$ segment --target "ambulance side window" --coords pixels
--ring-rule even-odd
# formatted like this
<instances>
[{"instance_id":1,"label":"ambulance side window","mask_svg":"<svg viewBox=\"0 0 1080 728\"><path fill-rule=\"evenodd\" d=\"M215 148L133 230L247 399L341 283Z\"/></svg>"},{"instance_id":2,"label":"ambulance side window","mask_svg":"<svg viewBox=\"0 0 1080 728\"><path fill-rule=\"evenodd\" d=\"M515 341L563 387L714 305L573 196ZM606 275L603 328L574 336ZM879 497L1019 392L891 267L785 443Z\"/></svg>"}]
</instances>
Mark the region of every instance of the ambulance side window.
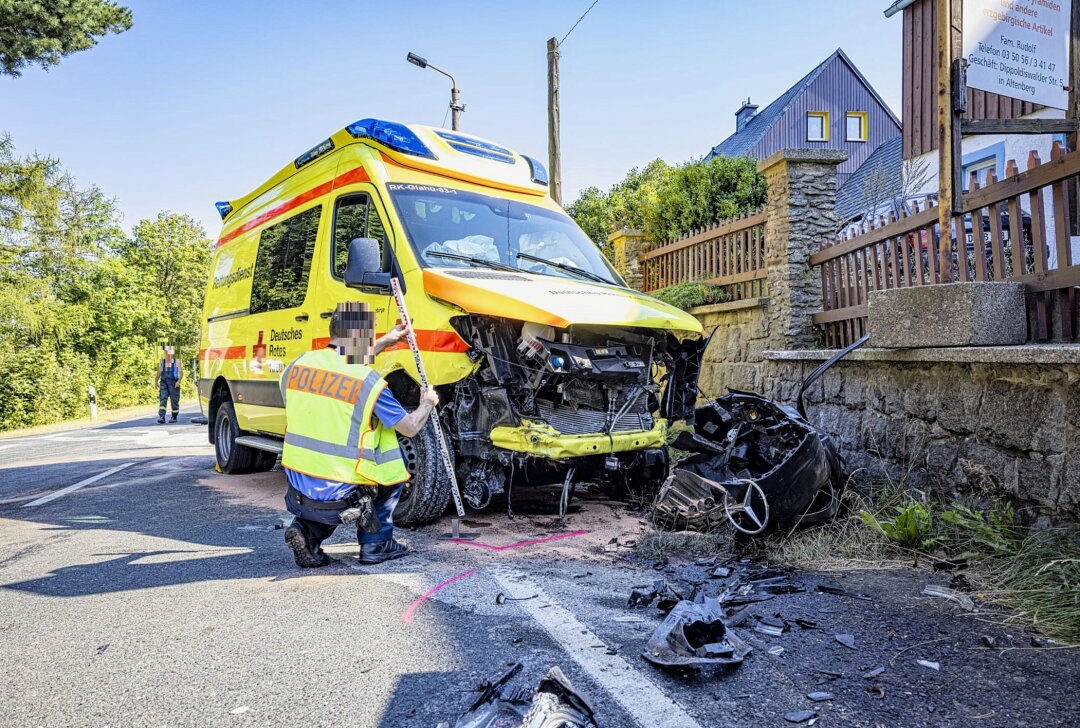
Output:
<instances>
[{"instance_id":1,"label":"ambulance side window","mask_svg":"<svg viewBox=\"0 0 1080 728\"><path fill-rule=\"evenodd\" d=\"M300 306L305 298L321 213L321 206L317 206L262 231L254 268L250 308L251 313L267 312Z\"/></svg>"},{"instance_id":2,"label":"ambulance side window","mask_svg":"<svg viewBox=\"0 0 1080 728\"><path fill-rule=\"evenodd\" d=\"M386 232L377 211L366 194L361 194L341 198L336 202L333 232L332 272L334 277L342 278L346 266L349 244L354 238L369 237L379 240L384 253L387 240Z\"/></svg>"}]
</instances>

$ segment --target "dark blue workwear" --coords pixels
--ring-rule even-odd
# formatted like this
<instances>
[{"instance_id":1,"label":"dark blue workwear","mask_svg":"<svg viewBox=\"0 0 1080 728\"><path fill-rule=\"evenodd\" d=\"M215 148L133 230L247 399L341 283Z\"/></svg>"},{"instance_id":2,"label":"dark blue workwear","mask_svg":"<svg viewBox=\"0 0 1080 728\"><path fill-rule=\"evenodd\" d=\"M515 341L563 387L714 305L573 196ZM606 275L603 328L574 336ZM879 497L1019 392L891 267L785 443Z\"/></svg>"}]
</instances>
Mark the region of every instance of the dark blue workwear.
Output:
<instances>
[{"instance_id":1,"label":"dark blue workwear","mask_svg":"<svg viewBox=\"0 0 1080 728\"><path fill-rule=\"evenodd\" d=\"M172 421L176 421L179 410L179 371L177 362L174 358L171 366L167 367L163 358L159 364L160 379L159 390L159 420L164 421L167 401L171 404Z\"/></svg>"},{"instance_id":2,"label":"dark blue workwear","mask_svg":"<svg viewBox=\"0 0 1080 728\"><path fill-rule=\"evenodd\" d=\"M312 552L317 552L320 545L333 534L337 526L341 525L340 513L350 507L345 501L334 501L342 506L338 509L317 508L311 507L311 501L290 484L285 497L286 508L296 517L293 523L304 532L307 543ZM403 483L395 486L381 486L376 488L376 495L372 503L373 516L380 529L374 533L369 533L364 530L361 523L357 522L357 539L359 544L368 544L389 541L393 536L393 512L397 505L403 490ZM292 481L293 471L287 471ZM327 501L318 501L320 505Z\"/></svg>"}]
</instances>

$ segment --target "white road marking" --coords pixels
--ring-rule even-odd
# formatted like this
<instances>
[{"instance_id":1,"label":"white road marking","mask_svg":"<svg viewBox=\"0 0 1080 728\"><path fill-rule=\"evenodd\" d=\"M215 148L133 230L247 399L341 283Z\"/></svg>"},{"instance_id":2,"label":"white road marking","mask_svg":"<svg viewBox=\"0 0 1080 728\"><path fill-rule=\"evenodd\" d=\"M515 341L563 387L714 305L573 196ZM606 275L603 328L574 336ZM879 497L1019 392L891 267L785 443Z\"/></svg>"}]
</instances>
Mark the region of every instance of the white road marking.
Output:
<instances>
[{"instance_id":1,"label":"white road marking","mask_svg":"<svg viewBox=\"0 0 1080 728\"><path fill-rule=\"evenodd\" d=\"M115 467L91 477L41 497L21 507L32 507L44 504L91 484L99 481L109 476L127 468L135 464L134 462L128 462Z\"/></svg>"},{"instance_id":2,"label":"white road marking","mask_svg":"<svg viewBox=\"0 0 1080 728\"><path fill-rule=\"evenodd\" d=\"M641 725L650 728L701 728L700 724L644 675L638 671L620 655L609 655L593 646L603 642L570 612L557 604L523 574L497 570L492 574L509 596L520 600L535 594L538 598L515 602L516 606L526 611L596 683L602 687Z\"/></svg>"}]
</instances>

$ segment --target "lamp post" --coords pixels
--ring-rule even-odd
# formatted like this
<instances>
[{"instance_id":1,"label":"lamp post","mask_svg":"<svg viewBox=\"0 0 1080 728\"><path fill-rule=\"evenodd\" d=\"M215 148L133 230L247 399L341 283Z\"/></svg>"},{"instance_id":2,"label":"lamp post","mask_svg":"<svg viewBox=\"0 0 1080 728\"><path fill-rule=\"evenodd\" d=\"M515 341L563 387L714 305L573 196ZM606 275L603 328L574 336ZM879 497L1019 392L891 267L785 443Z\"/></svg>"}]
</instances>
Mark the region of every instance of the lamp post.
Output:
<instances>
[{"instance_id":1,"label":"lamp post","mask_svg":"<svg viewBox=\"0 0 1080 728\"><path fill-rule=\"evenodd\" d=\"M427 60L411 52L407 53L407 61L421 68L429 68L449 78L452 84L450 106L452 114L452 130L459 130L459 121L460 115L465 107L460 102L460 91L456 85L456 81L452 75L428 63Z\"/></svg>"}]
</instances>

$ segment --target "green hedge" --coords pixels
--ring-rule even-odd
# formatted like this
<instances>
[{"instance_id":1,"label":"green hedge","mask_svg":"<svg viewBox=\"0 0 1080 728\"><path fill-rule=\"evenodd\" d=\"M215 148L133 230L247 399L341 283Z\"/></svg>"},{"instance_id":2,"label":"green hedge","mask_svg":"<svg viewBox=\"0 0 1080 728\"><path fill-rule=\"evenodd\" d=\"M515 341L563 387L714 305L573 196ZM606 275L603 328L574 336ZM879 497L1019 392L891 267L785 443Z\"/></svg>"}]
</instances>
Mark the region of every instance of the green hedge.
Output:
<instances>
[{"instance_id":1,"label":"green hedge","mask_svg":"<svg viewBox=\"0 0 1080 728\"><path fill-rule=\"evenodd\" d=\"M675 307L685 311L697 306L726 302L730 298L726 290L722 287L708 284L693 282L683 282L659 290L649 294Z\"/></svg>"}]
</instances>

